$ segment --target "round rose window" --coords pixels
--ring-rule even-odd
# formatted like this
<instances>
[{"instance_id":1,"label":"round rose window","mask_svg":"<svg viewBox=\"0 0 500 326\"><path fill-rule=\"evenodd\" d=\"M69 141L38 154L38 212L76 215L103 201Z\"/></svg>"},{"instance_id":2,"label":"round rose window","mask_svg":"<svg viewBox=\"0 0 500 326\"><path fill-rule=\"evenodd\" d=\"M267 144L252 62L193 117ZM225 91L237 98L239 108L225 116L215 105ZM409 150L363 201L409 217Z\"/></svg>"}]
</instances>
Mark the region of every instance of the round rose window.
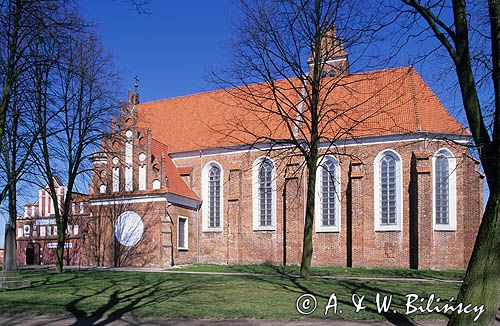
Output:
<instances>
[{"instance_id":1,"label":"round rose window","mask_svg":"<svg viewBox=\"0 0 500 326\"><path fill-rule=\"evenodd\" d=\"M132 211L126 211L119 215L116 221L114 229L115 236L119 243L125 246L129 247L133 246L138 243L142 236L144 230L144 226L141 217L136 213Z\"/></svg>"}]
</instances>

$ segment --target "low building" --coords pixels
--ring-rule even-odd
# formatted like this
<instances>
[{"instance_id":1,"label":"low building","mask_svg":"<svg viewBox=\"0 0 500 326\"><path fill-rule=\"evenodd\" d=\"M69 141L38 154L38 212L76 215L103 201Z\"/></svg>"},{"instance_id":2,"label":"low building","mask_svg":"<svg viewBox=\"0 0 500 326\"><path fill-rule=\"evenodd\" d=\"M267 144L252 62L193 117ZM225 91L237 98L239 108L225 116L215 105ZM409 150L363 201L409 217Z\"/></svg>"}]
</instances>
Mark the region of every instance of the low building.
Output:
<instances>
[{"instance_id":1,"label":"low building","mask_svg":"<svg viewBox=\"0 0 500 326\"><path fill-rule=\"evenodd\" d=\"M67 190L60 178L54 177L54 183L57 194L57 203L50 197L48 186L39 190L39 196L37 201L24 205L24 216L19 216L16 224L17 232L17 257L19 265L46 265L55 264L57 243L57 225L54 212L56 203L60 208L67 194ZM72 194L71 210L66 231L66 239L64 259L64 265L78 265L82 264L82 248L85 237L86 229L88 222L91 217L90 208L88 201L88 195L74 192Z\"/></svg>"}]
</instances>

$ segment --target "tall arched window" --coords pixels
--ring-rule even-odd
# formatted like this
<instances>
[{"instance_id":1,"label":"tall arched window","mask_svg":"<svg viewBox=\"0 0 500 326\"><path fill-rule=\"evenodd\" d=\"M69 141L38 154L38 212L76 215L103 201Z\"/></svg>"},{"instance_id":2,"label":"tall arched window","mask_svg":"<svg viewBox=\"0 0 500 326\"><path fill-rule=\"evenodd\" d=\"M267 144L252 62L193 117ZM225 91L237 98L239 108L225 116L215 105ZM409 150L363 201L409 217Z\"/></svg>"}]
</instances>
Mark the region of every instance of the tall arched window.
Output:
<instances>
[{"instance_id":1,"label":"tall arched window","mask_svg":"<svg viewBox=\"0 0 500 326\"><path fill-rule=\"evenodd\" d=\"M224 213L223 204L223 169L217 162L213 161L204 166L202 173L203 221L203 231L221 231L223 226L223 211Z\"/></svg>"},{"instance_id":2,"label":"tall arched window","mask_svg":"<svg viewBox=\"0 0 500 326\"><path fill-rule=\"evenodd\" d=\"M381 217L381 225L396 225L397 203L397 197L396 190L397 192L396 175L396 159L391 155L386 155L381 159L380 168L380 173L381 211L380 209Z\"/></svg>"},{"instance_id":3,"label":"tall arched window","mask_svg":"<svg viewBox=\"0 0 500 326\"><path fill-rule=\"evenodd\" d=\"M120 174L119 167L118 165L119 161L118 157L114 157L112 161L114 166L113 165L112 174L112 191L114 192L118 192L120 187L119 188L120 182Z\"/></svg>"},{"instance_id":4,"label":"tall arched window","mask_svg":"<svg viewBox=\"0 0 500 326\"><path fill-rule=\"evenodd\" d=\"M436 224L449 224L449 165L447 157L443 154L439 154L436 158L435 165L435 196Z\"/></svg>"},{"instance_id":5,"label":"tall arched window","mask_svg":"<svg viewBox=\"0 0 500 326\"><path fill-rule=\"evenodd\" d=\"M275 170L273 162L267 158L260 158L254 162L253 169L253 202L254 230L275 230L276 210L276 191Z\"/></svg>"},{"instance_id":6,"label":"tall arched window","mask_svg":"<svg viewBox=\"0 0 500 326\"><path fill-rule=\"evenodd\" d=\"M375 223L375 229L379 231L397 231L401 230L402 210L402 178L401 159L395 151L387 150L380 153L375 160L374 179Z\"/></svg>"},{"instance_id":7,"label":"tall arched window","mask_svg":"<svg viewBox=\"0 0 500 326\"><path fill-rule=\"evenodd\" d=\"M321 163L318 167L316 177L316 186L315 213L316 217L315 226L316 232L338 232L340 229L340 178L340 167L338 162L331 156L326 156L320 161Z\"/></svg>"},{"instance_id":8,"label":"tall arched window","mask_svg":"<svg viewBox=\"0 0 500 326\"><path fill-rule=\"evenodd\" d=\"M446 149L442 149L437 151L433 158L433 171L434 179L433 185L434 219L434 229L439 230L456 230L456 178L455 173L456 165L455 160L451 152Z\"/></svg>"},{"instance_id":9,"label":"tall arched window","mask_svg":"<svg viewBox=\"0 0 500 326\"><path fill-rule=\"evenodd\" d=\"M221 188L221 178L220 180L221 173L220 169L216 166L212 166L209 171L208 175L209 181L209 190L208 197L209 203L208 207L209 213L209 228L215 228L220 227L221 205L220 206Z\"/></svg>"},{"instance_id":10,"label":"tall arched window","mask_svg":"<svg viewBox=\"0 0 500 326\"><path fill-rule=\"evenodd\" d=\"M261 165L259 169L259 226L263 227L272 225L272 185L271 187L272 179L272 174L273 166L268 160L264 160Z\"/></svg>"},{"instance_id":11,"label":"tall arched window","mask_svg":"<svg viewBox=\"0 0 500 326\"><path fill-rule=\"evenodd\" d=\"M133 191L133 146L132 139L133 133L130 129L126 132L126 136L127 140L125 144L125 191Z\"/></svg>"}]
</instances>

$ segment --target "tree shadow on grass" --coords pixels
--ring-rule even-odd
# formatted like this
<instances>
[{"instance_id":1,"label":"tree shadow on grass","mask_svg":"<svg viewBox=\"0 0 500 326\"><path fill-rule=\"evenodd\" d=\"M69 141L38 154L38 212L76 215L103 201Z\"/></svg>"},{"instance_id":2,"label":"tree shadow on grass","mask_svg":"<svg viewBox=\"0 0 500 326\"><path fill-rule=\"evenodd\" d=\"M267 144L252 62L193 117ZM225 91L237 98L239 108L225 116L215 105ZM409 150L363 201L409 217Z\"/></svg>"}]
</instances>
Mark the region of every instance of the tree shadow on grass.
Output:
<instances>
[{"instance_id":1,"label":"tree shadow on grass","mask_svg":"<svg viewBox=\"0 0 500 326\"><path fill-rule=\"evenodd\" d=\"M279 286L285 290L291 292L296 293L298 298L302 294L306 293L314 295L317 299L322 298L324 303L328 302L330 295L325 295L318 292L309 286L305 284L303 280L297 277L283 272L282 268L276 267L275 269L276 273L281 275L282 279L278 278L254 276L248 276L248 277ZM341 285L352 294L356 294L358 290L363 290L363 293L369 292L365 296L375 299L376 294L386 295L401 296L400 294L388 292L384 289L369 285L369 281L362 284L359 282L347 280L336 280L337 283ZM386 321L394 325L412 326L417 324L411 320L406 315L393 311L392 307L387 313L383 311L379 312L368 304L364 304L366 307L364 311L379 315L385 318ZM353 306L352 301L342 298L337 295L337 304L342 305ZM313 281L321 281L317 279L313 279ZM317 308L322 308L319 304ZM449 315L443 314L447 317Z\"/></svg>"},{"instance_id":2,"label":"tree shadow on grass","mask_svg":"<svg viewBox=\"0 0 500 326\"><path fill-rule=\"evenodd\" d=\"M32 281L31 286L32 287L34 288L48 286L54 287L55 286L64 286L71 282L76 280L77 278L76 274L69 273L65 273L61 274L58 274L54 272L46 272L48 273L44 275L44 279L40 280ZM61 275L65 277L63 278L57 277ZM71 277L67 277L68 275L69 274L71 275Z\"/></svg>"},{"instance_id":3,"label":"tree shadow on grass","mask_svg":"<svg viewBox=\"0 0 500 326\"><path fill-rule=\"evenodd\" d=\"M122 278L118 280L114 279L109 280L109 285L85 295L74 293L78 297L66 304L66 309L76 318L76 322L72 325L105 325L121 319L125 315L150 304L154 304L167 301L182 294L191 288L191 286L174 286L170 288L160 287L165 281L159 280L148 285L146 278L143 274L141 277L130 278L126 280ZM108 295L107 301L96 309L88 312L79 308L84 300L90 300ZM136 284L123 289L119 289L123 286L123 281L130 281L131 279L139 281Z\"/></svg>"}]
</instances>

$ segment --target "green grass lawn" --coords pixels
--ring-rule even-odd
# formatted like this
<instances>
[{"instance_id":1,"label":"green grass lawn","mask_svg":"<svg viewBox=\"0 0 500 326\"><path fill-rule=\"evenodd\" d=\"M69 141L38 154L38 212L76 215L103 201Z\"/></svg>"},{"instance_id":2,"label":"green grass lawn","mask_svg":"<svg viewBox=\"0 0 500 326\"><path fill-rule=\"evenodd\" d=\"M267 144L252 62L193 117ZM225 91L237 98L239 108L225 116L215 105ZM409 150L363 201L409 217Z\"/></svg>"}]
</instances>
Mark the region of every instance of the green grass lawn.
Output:
<instances>
[{"instance_id":1,"label":"green grass lawn","mask_svg":"<svg viewBox=\"0 0 500 326\"><path fill-rule=\"evenodd\" d=\"M465 270L445 270L441 271L429 270L420 270L396 268L373 268L375 269L359 268L331 267L312 267L312 275L321 276L358 277L390 277L395 278L444 279L461 281L465 274ZM300 267L296 265L286 266L279 266L267 264L245 265L228 265L206 264L191 264L177 267L175 270L187 271L206 272L246 273L298 275Z\"/></svg>"},{"instance_id":2,"label":"green grass lawn","mask_svg":"<svg viewBox=\"0 0 500 326\"><path fill-rule=\"evenodd\" d=\"M294 319L307 318L298 314L295 309L295 301L302 293L310 293L316 296L318 303L318 309L308 317L323 317L324 308L331 294L335 293L338 299L338 308L343 310L342 314L333 315L330 313L326 318L343 319L376 319L405 320L405 294L414 293L427 298L432 292L443 299L448 299L458 293L459 285L447 283L418 283L387 281L370 281L319 279L302 280L295 278L265 276L261 277L232 275L228 276L213 275L127 272L95 271L67 271L60 275L47 271L22 271L21 276L32 281L32 287L18 290L0 290L0 312L4 314L71 314L86 322L92 322L104 316L109 322L122 316L157 317L226 318L251 318ZM375 293L385 295L394 294L391 309L396 309L400 314L389 313L382 316L375 311ZM365 310L355 314L351 299L352 293L365 296ZM442 314L413 314L408 318L447 318Z\"/></svg>"}]
</instances>

